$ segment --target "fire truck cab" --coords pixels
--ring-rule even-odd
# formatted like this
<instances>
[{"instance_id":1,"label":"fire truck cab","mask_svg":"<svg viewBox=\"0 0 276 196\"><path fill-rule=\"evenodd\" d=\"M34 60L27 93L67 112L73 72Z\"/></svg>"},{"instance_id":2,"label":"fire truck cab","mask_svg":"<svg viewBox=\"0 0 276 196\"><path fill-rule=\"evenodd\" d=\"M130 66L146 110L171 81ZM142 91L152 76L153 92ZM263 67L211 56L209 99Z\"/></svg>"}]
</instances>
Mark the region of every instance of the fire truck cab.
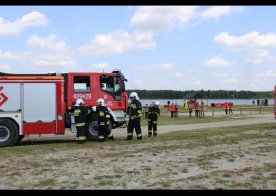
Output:
<instances>
[{"instance_id":1,"label":"fire truck cab","mask_svg":"<svg viewBox=\"0 0 276 196\"><path fill-rule=\"evenodd\" d=\"M87 117L86 124L86 136L88 140L96 139L98 135L97 116L92 108L97 105L96 99L103 98L111 114L111 123L112 129L122 126L128 119L126 113L128 106L128 98L125 89L125 81L127 81L124 76L120 71L114 71L110 73L79 72L39 74L20 74L0 73L0 146L11 146L22 140L24 136L35 134L65 134L65 128L70 128L71 132L76 132L73 115L75 101L79 98L83 99L90 112Z\"/></svg>"}]
</instances>

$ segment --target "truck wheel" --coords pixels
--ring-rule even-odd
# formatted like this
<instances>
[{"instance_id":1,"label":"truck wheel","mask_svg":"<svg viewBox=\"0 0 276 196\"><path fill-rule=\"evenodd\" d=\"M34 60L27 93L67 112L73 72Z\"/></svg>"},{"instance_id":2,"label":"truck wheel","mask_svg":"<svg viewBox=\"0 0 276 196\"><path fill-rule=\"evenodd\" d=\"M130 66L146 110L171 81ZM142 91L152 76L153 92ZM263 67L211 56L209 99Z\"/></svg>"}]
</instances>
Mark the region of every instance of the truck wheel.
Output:
<instances>
[{"instance_id":1,"label":"truck wheel","mask_svg":"<svg viewBox=\"0 0 276 196\"><path fill-rule=\"evenodd\" d=\"M11 146L13 146L18 140L19 133L18 129L16 125L13 121L6 119L0 119L0 147Z\"/></svg>"},{"instance_id":2,"label":"truck wheel","mask_svg":"<svg viewBox=\"0 0 276 196\"><path fill-rule=\"evenodd\" d=\"M98 122L97 117L96 115L92 115L90 116L89 116L86 122L86 130L85 134L87 139L90 140L98 140Z\"/></svg>"}]
</instances>

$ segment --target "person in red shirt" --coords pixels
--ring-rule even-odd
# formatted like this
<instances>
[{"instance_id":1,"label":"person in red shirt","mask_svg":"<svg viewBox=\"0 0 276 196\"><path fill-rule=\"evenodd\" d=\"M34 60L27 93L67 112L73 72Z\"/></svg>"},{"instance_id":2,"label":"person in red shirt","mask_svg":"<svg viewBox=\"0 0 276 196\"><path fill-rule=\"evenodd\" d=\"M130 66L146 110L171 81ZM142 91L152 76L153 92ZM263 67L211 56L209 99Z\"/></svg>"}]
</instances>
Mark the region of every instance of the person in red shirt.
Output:
<instances>
[{"instance_id":1,"label":"person in red shirt","mask_svg":"<svg viewBox=\"0 0 276 196\"><path fill-rule=\"evenodd\" d=\"M175 110L175 106L173 102L170 106L171 118L175 117L174 116Z\"/></svg>"},{"instance_id":2,"label":"person in red shirt","mask_svg":"<svg viewBox=\"0 0 276 196\"><path fill-rule=\"evenodd\" d=\"M194 101L195 112L195 116L198 117L199 117L199 113L200 109L199 108L199 104L197 100Z\"/></svg>"},{"instance_id":3,"label":"person in red shirt","mask_svg":"<svg viewBox=\"0 0 276 196\"><path fill-rule=\"evenodd\" d=\"M226 116L228 114L229 106L227 102L226 101L224 105Z\"/></svg>"}]
</instances>

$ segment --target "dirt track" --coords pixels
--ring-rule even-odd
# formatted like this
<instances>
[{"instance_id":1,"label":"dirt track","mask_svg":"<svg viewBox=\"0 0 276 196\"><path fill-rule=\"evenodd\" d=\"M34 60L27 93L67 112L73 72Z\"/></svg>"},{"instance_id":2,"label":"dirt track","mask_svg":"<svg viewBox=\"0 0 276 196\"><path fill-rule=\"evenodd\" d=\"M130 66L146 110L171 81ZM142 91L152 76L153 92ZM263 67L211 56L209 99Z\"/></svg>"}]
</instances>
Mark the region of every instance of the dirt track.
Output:
<instances>
[{"instance_id":1,"label":"dirt track","mask_svg":"<svg viewBox=\"0 0 276 196\"><path fill-rule=\"evenodd\" d=\"M220 122L201 123L195 124L173 125L168 125L158 126L158 134L169 133L167 132L176 131L186 131L205 128L226 127L255 124L266 123L271 123L275 122L276 124L276 119L274 119L274 117L273 113L265 113L267 114L263 114L255 115L256 118L250 119L236 120L232 120ZM66 135L41 135L43 136L32 135L25 138L21 141L36 141L53 140L51 139L60 140L72 140L75 138L75 134L70 132L71 131L66 131ZM126 136L126 128L118 128L114 130L113 131L114 137L122 137ZM144 126L142 128L142 132L143 136L147 136L147 128L148 127ZM211 113L207 113L207 115L211 116ZM223 112L219 115L223 115L224 113Z\"/></svg>"}]
</instances>

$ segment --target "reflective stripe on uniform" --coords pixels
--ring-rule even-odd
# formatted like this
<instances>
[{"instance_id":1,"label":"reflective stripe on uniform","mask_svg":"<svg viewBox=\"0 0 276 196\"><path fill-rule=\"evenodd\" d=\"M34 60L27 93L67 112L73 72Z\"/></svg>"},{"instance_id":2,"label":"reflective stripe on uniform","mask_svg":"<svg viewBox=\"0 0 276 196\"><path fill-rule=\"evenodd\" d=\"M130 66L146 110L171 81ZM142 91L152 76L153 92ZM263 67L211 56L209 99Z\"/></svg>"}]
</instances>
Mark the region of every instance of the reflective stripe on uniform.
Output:
<instances>
[{"instance_id":1,"label":"reflective stripe on uniform","mask_svg":"<svg viewBox=\"0 0 276 196\"><path fill-rule=\"evenodd\" d=\"M137 138L138 137L142 136L142 134L137 134Z\"/></svg>"},{"instance_id":2,"label":"reflective stripe on uniform","mask_svg":"<svg viewBox=\"0 0 276 196\"><path fill-rule=\"evenodd\" d=\"M112 137L113 136L111 132L108 136L108 137Z\"/></svg>"},{"instance_id":3,"label":"reflective stripe on uniform","mask_svg":"<svg viewBox=\"0 0 276 196\"><path fill-rule=\"evenodd\" d=\"M106 118L110 118L110 115L108 114L107 113Z\"/></svg>"},{"instance_id":4,"label":"reflective stripe on uniform","mask_svg":"<svg viewBox=\"0 0 276 196\"><path fill-rule=\"evenodd\" d=\"M104 112L100 111L102 112L99 112L99 114L101 117L104 116Z\"/></svg>"},{"instance_id":5,"label":"reflective stripe on uniform","mask_svg":"<svg viewBox=\"0 0 276 196\"><path fill-rule=\"evenodd\" d=\"M82 112L81 111L80 109L75 109L74 112L74 116L80 116L78 115Z\"/></svg>"},{"instance_id":6,"label":"reflective stripe on uniform","mask_svg":"<svg viewBox=\"0 0 276 196\"><path fill-rule=\"evenodd\" d=\"M131 108L134 109L136 109L136 107L137 109L136 104L131 104Z\"/></svg>"},{"instance_id":7,"label":"reflective stripe on uniform","mask_svg":"<svg viewBox=\"0 0 276 196\"><path fill-rule=\"evenodd\" d=\"M77 139L80 141L86 140L87 139L83 136L81 136Z\"/></svg>"},{"instance_id":8,"label":"reflective stripe on uniform","mask_svg":"<svg viewBox=\"0 0 276 196\"><path fill-rule=\"evenodd\" d=\"M128 136L133 136L133 133L128 133Z\"/></svg>"},{"instance_id":9,"label":"reflective stripe on uniform","mask_svg":"<svg viewBox=\"0 0 276 196\"><path fill-rule=\"evenodd\" d=\"M105 136L101 135L100 134L99 139L104 139L104 137Z\"/></svg>"},{"instance_id":10,"label":"reflective stripe on uniform","mask_svg":"<svg viewBox=\"0 0 276 196\"><path fill-rule=\"evenodd\" d=\"M85 123L78 123L74 125L77 127L85 126Z\"/></svg>"},{"instance_id":11,"label":"reflective stripe on uniform","mask_svg":"<svg viewBox=\"0 0 276 196\"><path fill-rule=\"evenodd\" d=\"M153 121L154 124L157 124L157 121Z\"/></svg>"},{"instance_id":12,"label":"reflective stripe on uniform","mask_svg":"<svg viewBox=\"0 0 276 196\"><path fill-rule=\"evenodd\" d=\"M100 122L100 125L105 125L105 123L104 122Z\"/></svg>"}]
</instances>

